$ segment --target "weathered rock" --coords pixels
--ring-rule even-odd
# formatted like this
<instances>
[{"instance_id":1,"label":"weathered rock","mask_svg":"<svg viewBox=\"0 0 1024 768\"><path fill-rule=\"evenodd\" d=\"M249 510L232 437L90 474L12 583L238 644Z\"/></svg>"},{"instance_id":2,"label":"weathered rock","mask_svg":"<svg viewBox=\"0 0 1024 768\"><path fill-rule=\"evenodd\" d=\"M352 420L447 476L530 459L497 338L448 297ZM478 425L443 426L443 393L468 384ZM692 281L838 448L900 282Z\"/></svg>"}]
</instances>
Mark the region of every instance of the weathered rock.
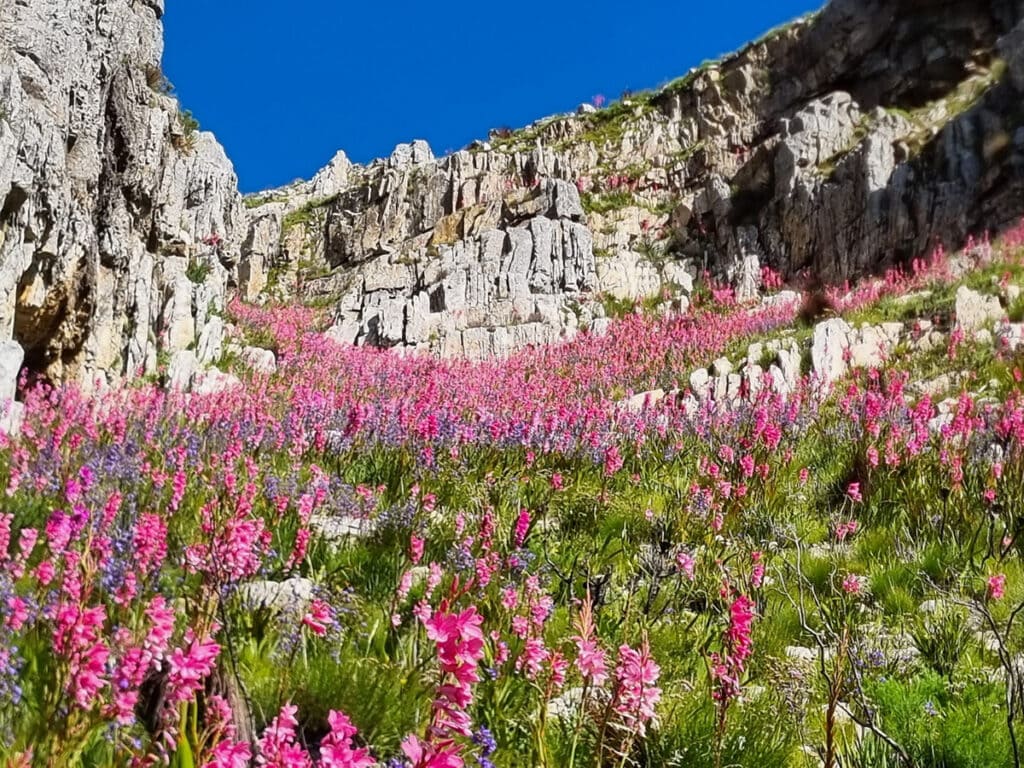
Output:
<instances>
[{"instance_id":1,"label":"weathered rock","mask_svg":"<svg viewBox=\"0 0 1024 768\"><path fill-rule=\"evenodd\" d=\"M1011 351L1015 351L1024 344L1024 323L1003 323L997 329L997 338L1001 347L1005 348Z\"/></svg>"},{"instance_id":2,"label":"weathered rock","mask_svg":"<svg viewBox=\"0 0 1024 768\"><path fill-rule=\"evenodd\" d=\"M15 401L8 401L6 404L0 403L0 434L14 436L20 433L23 424L24 418L25 407L23 403Z\"/></svg>"},{"instance_id":3,"label":"weathered rock","mask_svg":"<svg viewBox=\"0 0 1024 768\"><path fill-rule=\"evenodd\" d=\"M707 370L702 368L692 372L689 380L690 386L693 392L698 398L703 400L707 397L711 379Z\"/></svg>"},{"instance_id":4,"label":"weathered rock","mask_svg":"<svg viewBox=\"0 0 1024 768\"><path fill-rule=\"evenodd\" d=\"M572 687L561 692L558 696L551 699L547 705L547 717L557 720L570 720L578 715L583 702L584 688L580 687Z\"/></svg>"},{"instance_id":5,"label":"weathered rock","mask_svg":"<svg viewBox=\"0 0 1024 768\"><path fill-rule=\"evenodd\" d=\"M167 385L170 389L184 391L190 389L199 366L195 353L191 350L180 350L172 355L167 374Z\"/></svg>"},{"instance_id":6,"label":"weathered rock","mask_svg":"<svg viewBox=\"0 0 1024 768\"><path fill-rule=\"evenodd\" d=\"M27 366L54 379L112 379L155 371L160 344L172 351L195 343L203 328L183 281L189 265L208 264L201 279L221 298L237 267L244 218L232 166L215 140L180 115L177 102L165 94L160 70L163 3L126 0L27 0L0 5L0 209L0 341L14 338L25 349Z\"/></svg>"},{"instance_id":7,"label":"weathered rock","mask_svg":"<svg viewBox=\"0 0 1024 768\"><path fill-rule=\"evenodd\" d=\"M0 409L4 406L7 401L11 400L15 397L19 374L24 358L24 353L20 345L15 341L0 342Z\"/></svg>"},{"instance_id":8,"label":"weathered rock","mask_svg":"<svg viewBox=\"0 0 1024 768\"><path fill-rule=\"evenodd\" d=\"M223 352L224 326L223 321L218 315L210 318L200 334L197 346L197 360L204 365L212 365L219 360Z\"/></svg>"},{"instance_id":9,"label":"weathered rock","mask_svg":"<svg viewBox=\"0 0 1024 768\"><path fill-rule=\"evenodd\" d=\"M761 303L766 306L783 306L796 303L800 301L800 295L794 291L785 290L778 293L765 296L761 298Z\"/></svg>"},{"instance_id":10,"label":"weathered rock","mask_svg":"<svg viewBox=\"0 0 1024 768\"><path fill-rule=\"evenodd\" d=\"M241 386L241 381L233 374L222 372L215 368L198 372L193 379L192 390L199 395L211 395L226 392Z\"/></svg>"},{"instance_id":11,"label":"weathered rock","mask_svg":"<svg viewBox=\"0 0 1024 768\"><path fill-rule=\"evenodd\" d=\"M968 333L982 330L1004 316L1004 312L1000 303L998 297L981 294L963 285L957 289L955 310L958 326Z\"/></svg>"},{"instance_id":12,"label":"weathered rock","mask_svg":"<svg viewBox=\"0 0 1024 768\"><path fill-rule=\"evenodd\" d=\"M787 646L785 649L785 655L789 658L799 662L810 663L817 661L818 657L818 651L811 648L799 646Z\"/></svg>"},{"instance_id":13,"label":"weathered rock","mask_svg":"<svg viewBox=\"0 0 1024 768\"><path fill-rule=\"evenodd\" d=\"M258 347L230 344L227 348L228 353L237 357L242 363L255 372L263 374L274 374L277 370L276 356L273 351Z\"/></svg>"},{"instance_id":14,"label":"weathered rock","mask_svg":"<svg viewBox=\"0 0 1024 768\"><path fill-rule=\"evenodd\" d=\"M543 344L573 335L579 323L571 302L597 285L591 234L578 220L583 213L575 186L552 179L534 188L508 197L495 209L496 217L478 233L464 210L440 244L422 240L422 257L397 256L402 242L390 239L409 236L413 221L394 222L401 230L363 229L361 241L355 236L369 220L359 213L360 201L353 199L347 202L355 209L333 219L328 252L357 262L347 283L355 287L343 297L331 335L342 343L432 348L447 356L502 357L525 346ZM332 249L336 237L344 243L342 256ZM388 251L388 255L370 257L372 251Z\"/></svg>"},{"instance_id":15,"label":"weathered rock","mask_svg":"<svg viewBox=\"0 0 1024 768\"><path fill-rule=\"evenodd\" d=\"M657 404L666 397L666 392L662 389L658 389L646 392L639 393L623 401L622 407L629 412L639 413Z\"/></svg>"},{"instance_id":16,"label":"weathered rock","mask_svg":"<svg viewBox=\"0 0 1024 768\"><path fill-rule=\"evenodd\" d=\"M335 545L342 544L353 538L364 538L372 532L372 525L369 519L323 514L313 515L310 521L310 528L317 533L326 541Z\"/></svg>"},{"instance_id":17,"label":"weathered rock","mask_svg":"<svg viewBox=\"0 0 1024 768\"><path fill-rule=\"evenodd\" d=\"M353 167L344 151L338 151L327 166L317 173L311 182L311 194L316 197L327 197L337 194L346 188L349 183L349 175Z\"/></svg>"},{"instance_id":18,"label":"weathered rock","mask_svg":"<svg viewBox=\"0 0 1024 768\"><path fill-rule=\"evenodd\" d=\"M280 582L267 580L249 582L241 585L238 592L241 603L248 610L266 610L274 614L287 614L301 616L316 595L316 584L310 580L300 577L293 577Z\"/></svg>"},{"instance_id":19,"label":"weathered rock","mask_svg":"<svg viewBox=\"0 0 1024 768\"><path fill-rule=\"evenodd\" d=\"M878 368L882 366L898 340L900 334L893 328L877 328L866 325L848 337L849 349L848 355L850 366L856 368Z\"/></svg>"},{"instance_id":20,"label":"weathered rock","mask_svg":"<svg viewBox=\"0 0 1024 768\"><path fill-rule=\"evenodd\" d=\"M812 340L811 355L813 369L820 379L827 383L833 382L845 375L847 368L846 354L849 347L850 326L841 318L834 318L817 324L814 329Z\"/></svg>"}]
</instances>

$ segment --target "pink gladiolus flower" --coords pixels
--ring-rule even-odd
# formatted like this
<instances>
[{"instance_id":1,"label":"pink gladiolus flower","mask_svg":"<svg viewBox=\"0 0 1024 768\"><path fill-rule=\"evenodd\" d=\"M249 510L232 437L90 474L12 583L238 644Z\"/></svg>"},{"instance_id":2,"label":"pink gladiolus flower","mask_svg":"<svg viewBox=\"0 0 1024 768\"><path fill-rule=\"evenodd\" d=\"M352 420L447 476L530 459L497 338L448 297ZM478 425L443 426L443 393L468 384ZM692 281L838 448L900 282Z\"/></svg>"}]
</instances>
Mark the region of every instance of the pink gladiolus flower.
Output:
<instances>
[{"instance_id":1,"label":"pink gladiolus flower","mask_svg":"<svg viewBox=\"0 0 1024 768\"><path fill-rule=\"evenodd\" d=\"M14 631L19 631L28 618L28 604L22 597L13 597L8 600L7 610L7 615L4 621L8 627Z\"/></svg>"},{"instance_id":2,"label":"pink gladiolus flower","mask_svg":"<svg viewBox=\"0 0 1024 768\"><path fill-rule=\"evenodd\" d=\"M523 544L528 533L531 521L531 516L528 510L522 509L517 520L514 533L514 539L513 543L516 548L520 548Z\"/></svg>"},{"instance_id":3,"label":"pink gladiolus flower","mask_svg":"<svg viewBox=\"0 0 1024 768\"><path fill-rule=\"evenodd\" d=\"M692 555L684 551L680 551L676 557L676 564L679 569L690 581L694 581L695 577L695 560Z\"/></svg>"},{"instance_id":4,"label":"pink gladiolus flower","mask_svg":"<svg viewBox=\"0 0 1024 768\"><path fill-rule=\"evenodd\" d=\"M999 600L1003 598L1005 594L1005 588L1006 576L1003 574L996 574L989 577L987 581L987 593L989 598L993 600Z\"/></svg>"},{"instance_id":5,"label":"pink gladiolus flower","mask_svg":"<svg viewBox=\"0 0 1024 768\"><path fill-rule=\"evenodd\" d=\"M763 582L765 571L765 565L761 562L762 554L760 551L754 551L751 556L753 564L751 575L751 586L756 589L761 587Z\"/></svg>"},{"instance_id":6,"label":"pink gladiolus flower","mask_svg":"<svg viewBox=\"0 0 1024 768\"><path fill-rule=\"evenodd\" d=\"M407 570L402 573L397 591L397 594L400 599L405 599L411 590L413 583L413 570Z\"/></svg>"},{"instance_id":7,"label":"pink gladiolus flower","mask_svg":"<svg viewBox=\"0 0 1024 768\"><path fill-rule=\"evenodd\" d=\"M413 565L419 564L423 557L425 545L425 541L423 538L413 535L410 540L410 558Z\"/></svg>"},{"instance_id":8,"label":"pink gladiolus flower","mask_svg":"<svg viewBox=\"0 0 1024 768\"><path fill-rule=\"evenodd\" d=\"M296 729L299 723L295 717L297 706L287 703L281 709L279 714L269 725L257 743L258 749L256 765L268 768L312 768L312 762L307 751L296 742Z\"/></svg>"},{"instance_id":9,"label":"pink gladiolus flower","mask_svg":"<svg viewBox=\"0 0 1024 768\"><path fill-rule=\"evenodd\" d=\"M848 574L844 579L842 583L842 588L845 593L851 595L859 595L862 591L864 585L863 580L860 576L852 574Z\"/></svg>"},{"instance_id":10,"label":"pink gladiolus flower","mask_svg":"<svg viewBox=\"0 0 1024 768\"><path fill-rule=\"evenodd\" d=\"M604 471L606 476L612 476L622 468L624 461L617 447L613 446L606 450L604 462Z\"/></svg>"},{"instance_id":11,"label":"pink gladiolus flower","mask_svg":"<svg viewBox=\"0 0 1024 768\"><path fill-rule=\"evenodd\" d=\"M328 719L331 731L320 744L320 768L372 768L377 762L370 756L368 748L353 748L353 737L357 734L357 730L346 715L332 710L329 714Z\"/></svg>"},{"instance_id":12,"label":"pink gladiolus flower","mask_svg":"<svg viewBox=\"0 0 1024 768\"><path fill-rule=\"evenodd\" d=\"M838 542L843 542L848 537L853 535L858 530L858 522L855 520L851 520L845 523L841 523L836 526L835 533L835 537Z\"/></svg>"},{"instance_id":13,"label":"pink gladiolus flower","mask_svg":"<svg viewBox=\"0 0 1024 768\"><path fill-rule=\"evenodd\" d=\"M328 627L333 621L333 612L330 605L321 600L317 599L312 601L308 610L302 620L302 624L311 630L315 636L321 637L325 635Z\"/></svg>"},{"instance_id":14,"label":"pink gladiolus flower","mask_svg":"<svg viewBox=\"0 0 1024 768\"><path fill-rule=\"evenodd\" d=\"M415 735L411 735L402 742L401 747L403 751L412 763L413 768L464 768L464 762L459 753L460 749L458 745L452 742L445 742L435 746L421 741Z\"/></svg>"},{"instance_id":15,"label":"pink gladiolus flower","mask_svg":"<svg viewBox=\"0 0 1024 768\"><path fill-rule=\"evenodd\" d=\"M523 670L528 680L535 680L541 670L543 665L550 658L550 652L545 646L543 639L535 637L527 639L522 656L518 659L516 664L517 670Z\"/></svg>"},{"instance_id":16,"label":"pink gladiolus flower","mask_svg":"<svg viewBox=\"0 0 1024 768\"><path fill-rule=\"evenodd\" d=\"M754 616L754 604L746 595L741 595L730 605L730 626L726 633L725 640L732 650L731 657L742 667L743 662L749 657L753 650L752 631Z\"/></svg>"},{"instance_id":17,"label":"pink gladiolus flower","mask_svg":"<svg viewBox=\"0 0 1024 768\"><path fill-rule=\"evenodd\" d=\"M851 482L847 489L847 494L852 501L856 502L860 502L863 500L860 488L860 482Z\"/></svg>"},{"instance_id":18,"label":"pink gladiolus flower","mask_svg":"<svg viewBox=\"0 0 1024 768\"><path fill-rule=\"evenodd\" d=\"M576 666L583 678L596 686L601 686L607 678L607 670L605 654L595 639L585 639L581 637L574 637L574 642L577 648L577 654Z\"/></svg>"},{"instance_id":19,"label":"pink gladiolus flower","mask_svg":"<svg viewBox=\"0 0 1024 768\"><path fill-rule=\"evenodd\" d=\"M252 757L249 743L237 743L230 741L220 741L213 750L208 761L201 768L249 768Z\"/></svg>"},{"instance_id":20,"label":"pink gladiolus flower","mask_svg":"<svg viewBox=\"0 0 1024 768\"><path fill-rule=\"evenodd\" d=\"M639 651L624 645L619 648L619 660L615 670L617 684L613 708L625 726L642 737L646 732L646 724L655 717L655 708L661 697L661 689L656 686L660 675L660 669L651 656L648 644L645 639Z\"/></svg>"},{"instance_id":21,"label":"pink gladiolus flower","mask_svg":"<svg viewBox=\"0 0 1024 768\"><path fill-rule=\"evenodd\" d=\"M70 673L72 678L71 689L76 702L82 709L89 709L92 705L100 690L108 684L105 678L107 661L110 655L107 647L103 642L98 642L82 652L71 664Z\"/></svg>"},{"instance_id":22,"label":"pink gladiolus flower","mask_svg":"<svg viewBox=\"0 0 1024 768\"><path fill-rule=\"evenodd\" d=\"M195 638L190 628L186 631L185 640L187 649L177 648L168 656L167 700L174 704L191 700L194 694L200 690L212 672L221 647L209 638L201 641Z\"/></svg>"}]
</instances>

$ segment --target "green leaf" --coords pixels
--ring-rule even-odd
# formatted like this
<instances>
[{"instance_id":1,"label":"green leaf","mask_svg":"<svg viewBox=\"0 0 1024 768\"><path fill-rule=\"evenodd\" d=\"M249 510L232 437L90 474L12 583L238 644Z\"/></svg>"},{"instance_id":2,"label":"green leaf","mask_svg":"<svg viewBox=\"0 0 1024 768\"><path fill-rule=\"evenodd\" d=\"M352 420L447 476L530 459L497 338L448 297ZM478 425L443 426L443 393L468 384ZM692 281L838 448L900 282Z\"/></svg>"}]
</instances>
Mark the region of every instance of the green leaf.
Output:
<instances>
[{"instance_id":1,"label":"green leaf","mask_svg":"<svg viewBox=\"0 0 1024 768\"><path fill-rule=\"evenodd\" d=\"M192 749L187 739L183 737L179 743L178 748L171 763L172 768L195 768L195 762Z\"/></svg>"}]
</instances>

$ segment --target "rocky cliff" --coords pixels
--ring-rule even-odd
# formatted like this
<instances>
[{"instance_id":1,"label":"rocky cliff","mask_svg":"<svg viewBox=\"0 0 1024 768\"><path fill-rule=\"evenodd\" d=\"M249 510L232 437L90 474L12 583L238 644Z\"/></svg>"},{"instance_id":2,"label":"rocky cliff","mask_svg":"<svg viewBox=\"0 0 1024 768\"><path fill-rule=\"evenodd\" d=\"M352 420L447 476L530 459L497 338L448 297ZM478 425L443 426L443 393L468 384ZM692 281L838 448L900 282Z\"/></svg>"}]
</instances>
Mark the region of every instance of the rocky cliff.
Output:
<instances>
[{"instance_id":1,"label":"rocky cliff","mask_svg":"<svg viewBox=\"0 0 1024 768\"><path fill-rule=\"evenodd\" d=\"M684 311L696 276L706 271L733 284L742 298L756 294L766 266L793 280L806 271L823 280L845 280L926 252L939 240L954 246L969 233L1000 228L1024 213L1024 32L1021 0L960 3L943 0L835 0L818 14L779 29L720 62L708 63L656 92L628 95L603 110L586 106L515 131L501 130L453 155L437 159L422 141L400 146L389 158L358 167L340 153L315 179L241 200L230 163L216 141L183 113L160 74L162 0L13 0L0 6L0 399L10 392L21 363L55 380L108 381L153 371L166 359L206 365L220 357L224 298L236 288L249 300L293 295L334 309L333 334L342 341L481 358L567 337L584 328L600 330L608 314L639 298L660 311Z\"/></svg>"},{"instance_id":2,"label":"rocky cliff","mask_svg":"<svg viewBox=\"0 0 1024 768\"><path fill-rule=\"evenodd\" d=\"M219 345L220 321L209 313L219 308L235 275L245 219L235 175L222 147L180 110L161 74L163 0L13 0L0 4L0 351L8 381L0 382L0 399L11 392L10 370L18 371L22 354L28 367L55 380L77 379L91 384L154 371L162 354L196 345L203 336L211 356Z\"/></svg>"},{"instance_id":3,"label":"rocky cliff","mask_svg":"<svg viewBox=\"0 0 1024 768\"><path fill-rule=\"evenodd\" d=\"M707 64L657 92L625 96L608 108L552 117L518 131L502 130L454 155L436 160L423 142L400 146L392 157L360 168L340 155L313 181L247 199L251 219L244 252L253 267L244 282L252 299L262 291L292 293L336 307L335 335L346 341L481 356L568 336L581 327L600 327L608 300L660 297L663 310L684 308L694 276L707 270L733 284L741 296L753 296L767 266L791 279L807 271L817 280L842 281L926 253L939 241L957 246L968 233L1000 228L1024 213L1024 84L1022 3L1010 0L965 3L942 0L835 0L818 14L777 30L721 62Z\"/></svg>"}]
</instances>

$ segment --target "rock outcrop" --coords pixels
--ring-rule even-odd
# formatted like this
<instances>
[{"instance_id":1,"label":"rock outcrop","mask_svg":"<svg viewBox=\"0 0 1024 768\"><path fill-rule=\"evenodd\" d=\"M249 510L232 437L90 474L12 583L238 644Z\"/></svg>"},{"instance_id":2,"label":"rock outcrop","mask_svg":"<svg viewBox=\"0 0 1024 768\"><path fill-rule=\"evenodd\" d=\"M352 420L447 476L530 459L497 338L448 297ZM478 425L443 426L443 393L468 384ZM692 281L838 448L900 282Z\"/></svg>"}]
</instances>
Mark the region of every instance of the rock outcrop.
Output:
<instances>
[{"instance_id":1,"label":"rock outcrop","mask_svg":"<svg viewBox=\"0 0 1024 768\"><path fill-rule=\"evenodd\" d=\"M341 341L472 357L494 356L606 326L608 314L642 298L661 311L685 311L698 274L730 282L741 299L756 296L767 266L788 280L841 281L928 253L938 241L957 246L969 233L1003 228L1024 213L1024 1L834 0L819 13L781 28L722 61L702 67L656 92L626 96L606 109L581 109L514 131L501 130L455 154L437 159L424 141L400 145L389 158L359 167L340 153L312 180L241 200L230 163L219 145L180 110L160 74L162 0L21 0L0 5L0 341L17 343L29 368L54 380L111 381L168 366L174 384L193 385L226 348L218 312L233 289L249 300L291 295L334 308L333 334ZM852 344L848 355L873 347L869 340Z\"/></svg>"},{"instance_id":2,"label":"rock outcrop","mask_svg":"<svg viewBox=\"0 0 1024 768\"><path fill-rule=\"evenodd\" d=\"M1000 229L1024 214L1024 31L1020 1L992 0L968 4L936 0L834 0L822 12L782 28L721 62L706 66L655 93L627 96L609 108L556 116L515 132L500 131L456 154L436 160L423 142L400 146L390 158L362 167L335 160L316 180L254 198L246 250L251 262L274 265L253 282L337 306L337 336L350 342L418 347L451 354L499 353L601 323L602 299L637 299L665 293L683 308L695 274L707 270L732 283L741 299L756 294L766 266L791 279L808 272L818 281L842 281L926 254L940 241L955 247L970 233ZM550 225L529 223L508 211L536 188L562 182L578 188L585 216L543 215ZM573 273L587 259L582 224L590 230L594 274L562 285L548 277ZM546 228L571 226L575 245L546 253ZM501 284L511 269L528 289L511 313ZM543 246L525 267L526 233Z\"/></svg>"},{"instance_id":3,"label":"rock outcrop","mask_svg":"<svg viewBox=\"0 0 1024 768\"><path fill-rule=\"evenodd\" d=\"M225 153L210 134L200 132L189 115L181 113L160 72L163 0L22 0L0 4L0 343L12 340L23 348L27 367L54 380L76 379L91 384L154 371L161 356L196 344L237 276L237 265L245 224L236 178Z\"/></svg>"}]
</instances>

